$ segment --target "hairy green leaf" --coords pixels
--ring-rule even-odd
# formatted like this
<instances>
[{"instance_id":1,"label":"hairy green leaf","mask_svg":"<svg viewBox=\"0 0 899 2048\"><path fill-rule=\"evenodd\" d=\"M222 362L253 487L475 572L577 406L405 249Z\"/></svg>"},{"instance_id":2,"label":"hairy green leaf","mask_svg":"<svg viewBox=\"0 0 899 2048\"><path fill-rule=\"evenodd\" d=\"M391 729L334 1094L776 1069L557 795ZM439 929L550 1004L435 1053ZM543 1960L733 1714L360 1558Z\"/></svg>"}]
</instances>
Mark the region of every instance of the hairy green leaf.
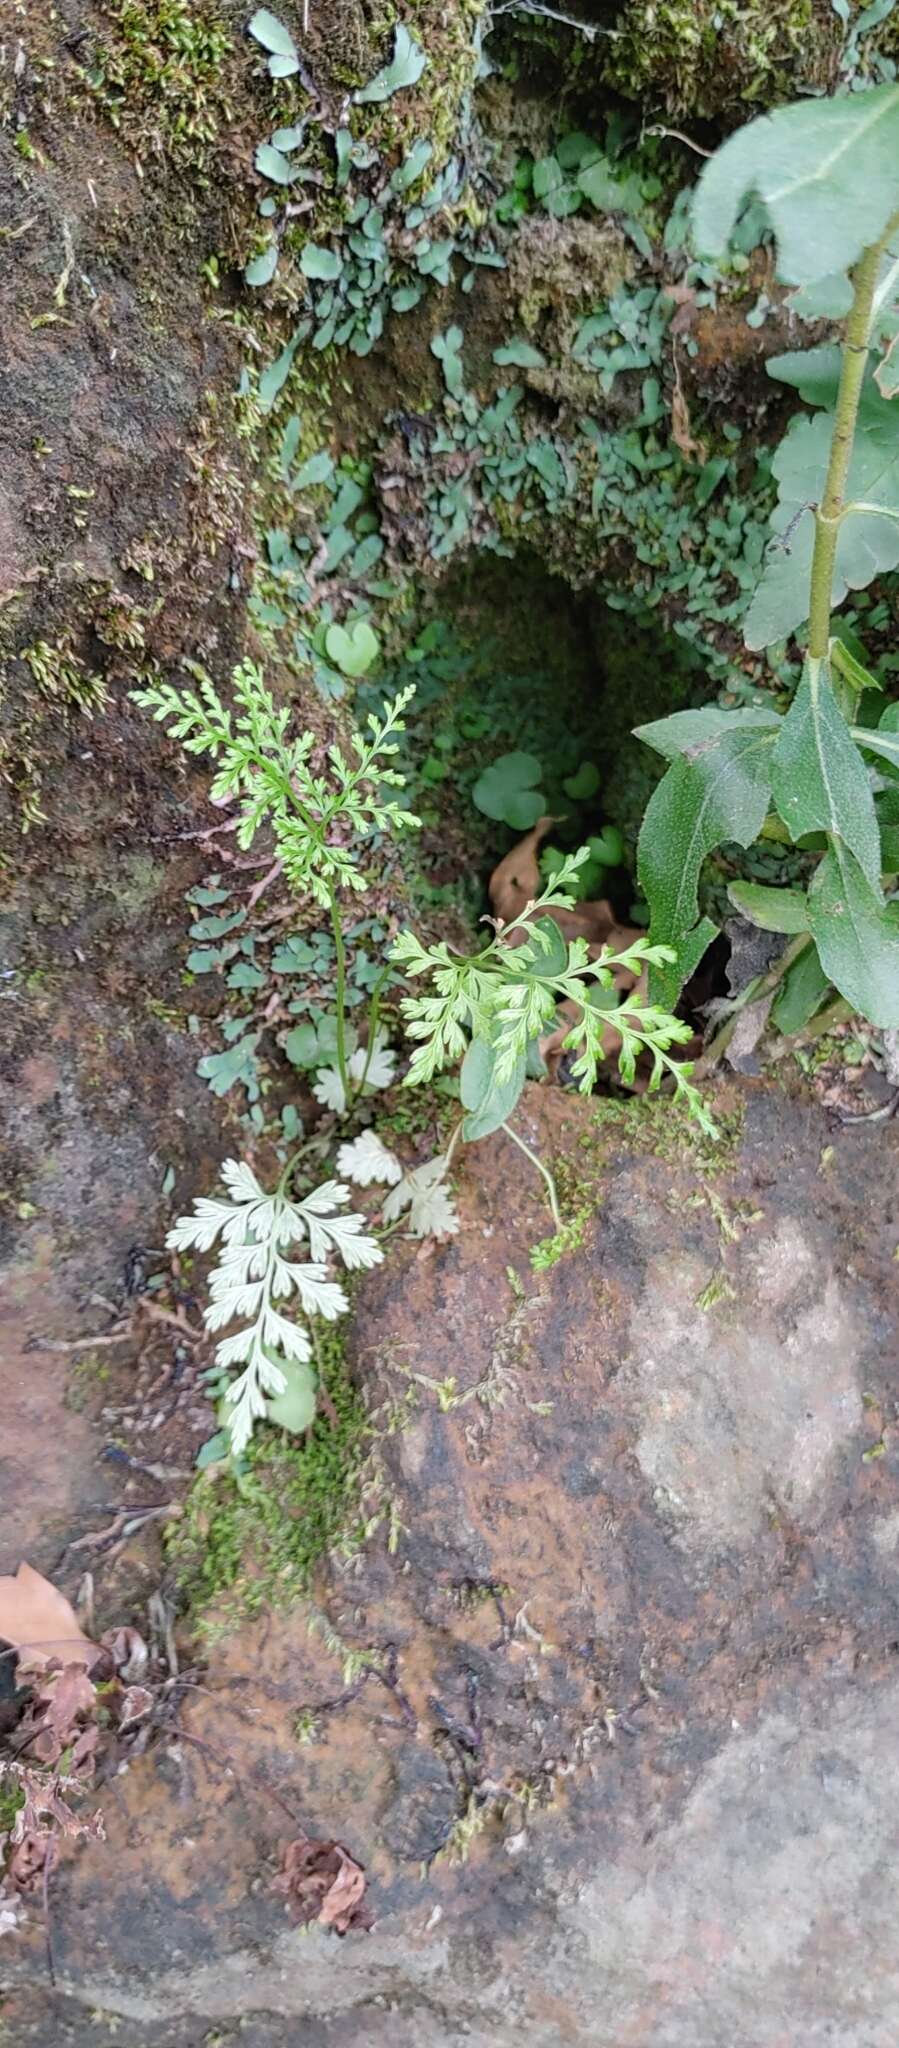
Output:
<instances>
[{"instance_id":1,"label":"hairy green leaf","mask_svg":"<svg viewBox=\"0 0 899 2048\"><path fill-rule=\"evenodd\" d=\"M815 945L808 945L788 969L771 1009L771 1023L783 1034L789 1036L803 1029L819 1007L831 984L821 965L820 958Z\"/></svg>"},{"instance_id":2,"label":"hairy green leaf","mask_svg":"<svg viewBox=\"0 0 899 2048\"><path fill-rule=\"evenodd\" d=\"M810 927L818 949L823 969L840 993L860 1012L881 1029L899 1027L899 902L884 903L851 853L838 841L823 858L812 880L808 898Z\"/></svg>"},{"instance_id":3,"label":"hairy green leaf","mask_svg":"<svg viewBox=\"0 0 899 2048\"><path fill-rule=\"evenodd\" d=\"M777 239L779 276L790 284L808 284L854 265L865 248L880 237L895 207L899 156L899 85L888 84L863 93L806 100L761 117L732 135L702 170L693 209L694 241L700 254L718 257L724 250L744 201L754 193L763 201Z\"/></svg>"},{"instance_id":4,"label":"hairy green leaf","mask_svg":"<svg viewBox=\"0 0 899 2048\"><path fill-rule=\"evenodd\" d=\"M775 730L781 722L779 714L760 708L752 707L734 710L726 710L715 705L681 711L634 729L634 735L670 761L719 733L741 727L760 730Z\"/></svg>"},{"instance_id":5,"label":"hairy green leaf","mask_svg":"<svg viewBox=\"0 0 899 2048\"><path fill-rule=\"evenodd\" d=\"M729 885L728 894L736 909L758 928L772 932L795 935L808 931L809 927L807 901L804 893L793 889L766 886L738 879Z\"/></svg>"},{"instance_id":6,"label":"hairy green leaf","mask_svg":"<svg viewBox=\"0 0 899 2048\"><path fill-rule=\"evenodd\" d=\"M823 494L833 428L831 409L810 416L799 414L792 420L771 465L778 482L779 498L771 523L774 535L761 579L745 620L744 636L748 647L758 649L787 636L808 618L810 575L815 533L814 507ZM870 375L865 382L846 488L847 506L856 503L866 509L847 511L839 529L833 585L833 606L841 605L849 589L865 588L876 576L899 565L899 403L883 399ZM774 374L796 385L807 402L829 408L834 404L839 367L837 350L810 350L803 372L801 357L774 358Z\"/></svg>"},{"instance_id":7,"label":"hairy green leaf","mask_svg":"<svg viewBox=\"0 0 899 2048\"><path fill-rule=\"evenodd\" d=\"M879 891L880 865L879 837L872 795L864 765L833 695L826 664L808 659L792 705L782 725L771 758L771 788L779 813L796 841L806 833L823 831L843 842L855 856L875 893Z\"/></svg>"},{"instance_id":8,"label":"hairy green leaf","mask_svg":"<svg viewBox=\"0 0 899 2048\"><path fill-rule=\"evenodd\" d=\"M653 971L650 987L653 998L671 1005L717 930L707 918L693 932L698 913L698 882L703 860L717 846L730 840L746 848L759 834L768 809L773 733L737 725L709 735L675 760L656 789L645 814L638 847L638 881L651 910L651 940L674 947L677 960Z\"/></svg>"}]
</instances>

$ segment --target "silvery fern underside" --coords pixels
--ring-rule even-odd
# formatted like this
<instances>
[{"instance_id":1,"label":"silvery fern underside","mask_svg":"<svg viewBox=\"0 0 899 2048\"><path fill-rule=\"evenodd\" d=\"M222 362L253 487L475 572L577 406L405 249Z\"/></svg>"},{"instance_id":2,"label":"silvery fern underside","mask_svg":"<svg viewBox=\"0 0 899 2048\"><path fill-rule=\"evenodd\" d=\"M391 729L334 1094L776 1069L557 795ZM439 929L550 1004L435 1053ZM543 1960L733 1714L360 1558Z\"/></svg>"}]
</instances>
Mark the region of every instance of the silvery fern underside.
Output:
<instances>
[{"instance_id":1,"label":"silvery fern underside","mask_svg":"<svg viewBox=\"0 0 899 2048\"><path fill-rule=\"evenodd\" d=\"M209 1252L218 1243L217 1261L210 1278L204 1321L210 1332L224 1331L216 1346L216 1365L224 1371L243 1368L227 1388L228 1426L235 1455L246 1449L256 1420L267 1415L267 1399L284 1393L290 1362L309 1363L313 1352L305 1323L316 1314L331 1322L348 1309L342 1285L329 1277L328 1262L334 1256L350 1271L370 1269L383 1259L381 1248L364 1230L364 1218L346 1210L350 1199L349 1187L331 1179L297 1201L284 1193L284 1175L275 1194L267 1195L247 1163L230 1159L221 1168L228 1199L198 1198L191 1216L181 1217L169 1232L165 1243L173 1251ZM306 1258L292 1255L301 1248Z\"/></svg>"}]
</instances>

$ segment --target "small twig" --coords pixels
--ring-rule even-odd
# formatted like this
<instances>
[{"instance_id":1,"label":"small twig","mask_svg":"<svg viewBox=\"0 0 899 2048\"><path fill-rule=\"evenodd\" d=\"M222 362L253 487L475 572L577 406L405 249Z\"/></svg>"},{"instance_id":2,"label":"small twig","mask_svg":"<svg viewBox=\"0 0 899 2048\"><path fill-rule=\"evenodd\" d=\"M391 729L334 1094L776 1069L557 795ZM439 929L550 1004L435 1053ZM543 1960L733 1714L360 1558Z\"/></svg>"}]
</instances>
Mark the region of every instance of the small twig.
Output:
<instances>
[{"instance_id":1,"label":"small twig","mask_svg":"<svg viewBox=\"0 0 899 2048\"><path fill-rule=\"evenodd\" d=\"M676 139L704 158L711 158L714 152L705 148L694 141L684 132L659 124L654 124L643 129L645 135Z\"/></svg>"},{"instance_id":2,"label":"small twig","mask_svg":"<svg viewBox=\"0 0 899 2048\"><path fill-rule=\"evenodd\" d=\"M621 31L590 23L560 12L535 0L505 0L505 4L492 10L491 23L507 13L523 13L552 20L575 29L591 44L599 35L612 39L619 39Z\"/></svg>"},{"instance_id":3,"label":"small twig","mask_svg":"<svg viewBox=\"0 0 899 2048\"><path fill-rule=\"evenodd\" d=\"M896 1116L899 1111L899 1088L897 1088L888 1103L869 1112L858 1114L841 1115L839 1121L844 1126L851 1126L886 1123Z\"/></svg>"},{"instance_id":4,"label":"small twig","mask_svg":"<svg viewBox=\"0 0 899 2048\"><path fill-rule=\"evenodd\" d=\"M553 1175L527 1143L514 1131L508 1123L503 1123L501 1127L535 1167L542 1177L546 1185L552 1214L557 1231L562 1231L563 1224Z\"/></svg>"}]
</instances>

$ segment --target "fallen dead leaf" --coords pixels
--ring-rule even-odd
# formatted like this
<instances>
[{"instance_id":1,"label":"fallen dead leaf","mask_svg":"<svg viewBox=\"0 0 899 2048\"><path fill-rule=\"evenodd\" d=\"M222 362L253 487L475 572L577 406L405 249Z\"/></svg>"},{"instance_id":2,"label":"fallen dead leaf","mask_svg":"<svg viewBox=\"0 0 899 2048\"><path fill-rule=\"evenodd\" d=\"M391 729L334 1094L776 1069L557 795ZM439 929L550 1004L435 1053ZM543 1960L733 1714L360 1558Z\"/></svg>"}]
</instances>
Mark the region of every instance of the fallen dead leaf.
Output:
<instances>
[{"instance_id":1,"label":"fallen dead leaf","mask_svg":"<svg viewBox=\"0 0 899 2048\"><path fill-rule=\"evenodd\" d=\"M14 1576L0 1577L0 1640L17 1650L19 1676L42 1671L53 1659L90 1668L104 1653L81 1632L70 1602L45 1578L24 1561Z\"/></svg>"},{"instance_id":2,"label":"fallen dead leaf","mask_svg":"<svg viewBox=\"0 0 899 2048\"><path fill-rule=\"evenodd\" d=\"M282 1850L282 1870L273 1881L272 1889L285 1897L287 1910L294 1925L307 1925L316 1920L342 1936L352 1928L368 1929L373 1921L363 1902L366 1885L365 1871L338 1842L302 1837L285 1845Z\"/></svg>"}]
</instances>

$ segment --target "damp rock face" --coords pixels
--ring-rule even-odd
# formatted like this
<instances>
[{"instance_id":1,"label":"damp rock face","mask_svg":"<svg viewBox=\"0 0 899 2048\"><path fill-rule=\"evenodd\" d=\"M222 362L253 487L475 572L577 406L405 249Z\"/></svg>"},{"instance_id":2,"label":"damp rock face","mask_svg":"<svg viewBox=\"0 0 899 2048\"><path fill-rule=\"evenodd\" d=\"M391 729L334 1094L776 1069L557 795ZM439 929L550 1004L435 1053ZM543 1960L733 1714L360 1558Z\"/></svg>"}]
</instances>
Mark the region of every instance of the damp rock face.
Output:
<instances>
[{"instance_id":1,"label":"damp rock face","mask_svg":"<svg viewBox=\"0 0 899 2048\"><path fill-rule=\"evenodd\" d=\"M356 1370L377 1403L413 1390L407 1425L381 1440L382 1482L394 1532L321 1576L312 1602L232 1627L212 1645L201 1689L186 1691L179 1738L103 1791L108 1845L65 1866L54 1889L59 2038L81 2043L100 2010L131 2044L293 2040L454 2048L466 2040L556 2048L724 2048L724 2044L889 2048L899 2008L890 1874L897 1860L896 1449L892 1439L897 1191L895 1135L890 1125L830 1133L816 1108L746 1083L721 1106L731 1145L717 1158L674 1144L665 1117L633 1105L618 1118L532 1090L523 1113L529 1141L578 1165L588 1207L580 1249L534 1271L529 1251L547 1230L538 1195L503 1140L472 1148L465 1161L460 1237L424 1255L411 1246L371 1277L356 1322ZM344 1937L292 1930L269 1886L282 1843L299 1832L339 1842L365 1869L374 1930ZM10 1953L11 1997L21 2040L42 1959L36 1942Z\"/></svg>"}]
</instances>

